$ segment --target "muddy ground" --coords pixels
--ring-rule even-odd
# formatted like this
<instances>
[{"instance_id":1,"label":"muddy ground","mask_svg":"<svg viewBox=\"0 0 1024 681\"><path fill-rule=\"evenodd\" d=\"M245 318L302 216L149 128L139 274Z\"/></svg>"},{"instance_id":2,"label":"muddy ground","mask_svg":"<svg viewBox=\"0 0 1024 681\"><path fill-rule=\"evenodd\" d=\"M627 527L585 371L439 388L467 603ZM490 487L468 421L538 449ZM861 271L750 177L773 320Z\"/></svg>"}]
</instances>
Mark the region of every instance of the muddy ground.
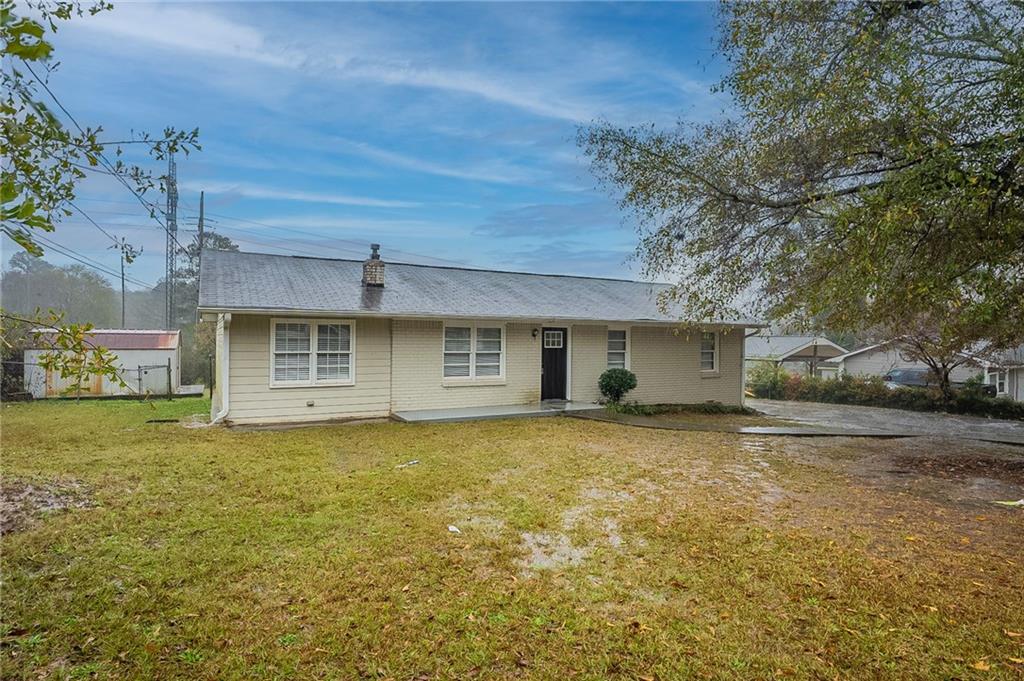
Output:
<instances>
[{"instance_id":1,"label":"muddy ground","mask_svg":"<svg viewBox=\"0 0 1024 681\"><path fill-rule=\"evenodd\" d=\"M70 509L88 508L95 505L89 488L78 480L38 480L4 479L0 487L0 535L25 529L46 515Z\"/></svg>"}]
</instances>

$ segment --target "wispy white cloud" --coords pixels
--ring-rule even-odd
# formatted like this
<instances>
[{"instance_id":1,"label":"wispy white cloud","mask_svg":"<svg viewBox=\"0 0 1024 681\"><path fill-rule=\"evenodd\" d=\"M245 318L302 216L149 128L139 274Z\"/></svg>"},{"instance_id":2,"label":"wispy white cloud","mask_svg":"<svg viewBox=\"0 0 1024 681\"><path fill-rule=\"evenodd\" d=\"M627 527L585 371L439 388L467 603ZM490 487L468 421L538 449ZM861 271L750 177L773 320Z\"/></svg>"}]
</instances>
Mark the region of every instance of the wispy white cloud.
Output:
<instances>
[{"instance_id":1,"label":"wispy white cloud","mask_svg":"<svg viewBox=\"0 0 1024 681\"><path fill-rule=\"evenodd\" d=\"M491 73L479 73L466 70L419 67L411 64L403 64L378 60L360 60L338 60L335 73L342 77L364 80L383 84L430 88L471 95L543 116L575 122L583 122L595 118L598 108L595 104L581 101L566 94L539 90L536 85L520 81L507 74Z\"/></svg>"},{"instance_id":2,"label":"wispy white cloud","mask_svg":"<svg viewBox=\"0 0 1024 681\"><path fill-rule=\"evenodd\" d=\"M469 162L462 164L448 164L431 161L382 148L363 142L337 138L336 142L345 149L366 158L385 165L433 175L475 181L509 184L518 184L537 180L536 170L519 167L498 159L487 162Z\"/></svg>"},{"instance_id":3,"label":"wispy white cloud","mask_svg":"<svg viewBox=\"0 0 1024 681\"><path fill-rule=\"evenodd\" d=\"M280 230L299 230L312 233L306 236L329 236L343 234L361 238L367 235L389 235L398 236L412 234L422 237L464 237L469 230L453 225L450 221L406 219L389 219L354 217L344 217L333 215L313 215L300 213L262 216L256 221L225 216L223 223L241 226L257 231L262 227L269 231ZM220 212L211 212L215 218L220 218Z\"/></svg>"},{"instance_id":4,"label":"wispy white cloud","mask_svg":"<svg viewBox=\"0 0 1024 681\"><path fill-rule=\"evenodd\" d=\"M304 62L302 55L271 44L264 32L258 28L235 21L216 13L185 5L134 5L129 3L115 11L102 12L80 23L82 28L175 50L241 59L275 67L296 68Z\"/></svg>"},{"instance_id":5,"label":"wispy white cloud","mask_svg":"<svg viewBox=\"0 0 1024 681\"><path fill-rule=\"evenodd\" d=\"M706 85L660 64L650 64L619 46L603 43L572 52L573 64L554 69L514 69L442 64L394 41L393 31L368 29L348 32L343 36L316 36L314 27L308 39L299 43L286 33L277 33L195 5L128 5L81 23L82 28L177 51L242 60L265 66L298 71L308 76L382 85L430 89L476 97L540 116L575 123L585 123L600 117L616 119L628 117L632 106L619 94L587 93L588 86L606 83L609 78L643 75L685 93L691 99L708 94ZM536 55L537 61L566 59L565 47L550 35L556 53ZM571 36L565 34L560 42L571 42Z\"/></svg>"},{"instance_id":6,"label":"wispy white cloud","mask_svg":"<svg viewBox=\"0 0 1024 681\"><path fill-rule=\"evenodd\" d=\"M181 188L195 192L204 191L210 194L230 195L256 199L278 200L382 208L410 208L421 206L420 202L381 199L370 197L311 191L296 190L265 186L244 182L233 182L189 180L179 184Z\"/></svg>"}]
</instances>

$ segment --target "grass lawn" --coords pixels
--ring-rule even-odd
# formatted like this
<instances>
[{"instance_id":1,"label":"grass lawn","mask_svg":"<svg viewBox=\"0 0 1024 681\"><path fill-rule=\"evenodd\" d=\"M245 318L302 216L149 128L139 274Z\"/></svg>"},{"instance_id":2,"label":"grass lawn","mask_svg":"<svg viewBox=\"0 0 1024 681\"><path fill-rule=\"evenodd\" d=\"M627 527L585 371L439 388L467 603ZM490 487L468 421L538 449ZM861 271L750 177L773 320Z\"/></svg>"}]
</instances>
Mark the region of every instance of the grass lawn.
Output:
<instances>
[{"instance_id":1,"label":"grass lawn","mask_svg":"<svg viewBox=\"0 0 1024 681\"><path fill-rule=\"evenodd\" d=\"M1021 678L1024 666L1024 511L990 503L1024 487L1021 449L935 440L853 442L842 439L801 440L645 429L565 417L450 424L369 424L254 433L144 421L207 411L207 401L185 399L148 405L127 402L18 404L2 407L3 486L73 507L41 514L2 538L2 678L425 679L505 678L654 679L701 678ZM962 446L974 465L944 465Z\"/></svg>"}]
</instances>

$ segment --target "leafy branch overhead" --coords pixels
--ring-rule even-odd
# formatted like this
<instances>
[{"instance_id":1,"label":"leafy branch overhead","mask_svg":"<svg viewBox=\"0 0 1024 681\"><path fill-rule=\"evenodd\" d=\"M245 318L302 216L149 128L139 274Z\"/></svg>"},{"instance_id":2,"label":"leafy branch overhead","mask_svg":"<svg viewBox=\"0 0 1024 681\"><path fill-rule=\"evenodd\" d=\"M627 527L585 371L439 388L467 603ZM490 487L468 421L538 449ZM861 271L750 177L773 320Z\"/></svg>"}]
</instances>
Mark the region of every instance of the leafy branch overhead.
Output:
<instances>
[{"instance_id":1,"label":"leafy branch overhead","mask_svg":"<svg viewBox=\"0 0 1024 681\"><path fill-rule=\"evenodd\" d=\"M182 131L167 127L158 138L142 132L127 140L104 141L102 127L82 126L62 104L50 87L49 76L60 64L53 61L53 46L49 39L63 21L108 10L113 6L102 0L84 7L80 2L27 2L23 4L30 16L18 16L12 3L4 0L0 8L0 32L3 58L11 65L0 72L4 94L0 102L2 150L5 160L0 188L3 232L30 253L41 256L44 250L34 237L37 232L53 232L61 219L73 214L77 184L91 174L112 176L140 199L154 217L159 211L157 204L145 198L145 193L157 187L160 180L141 166L127 163L122 158L124 144L140 144L158 161L171 153L198 150L198 130ZM61 121L60 113L71 125Z\"/></svg>"},{"instance_id":2,"label":"leafy branch overhead","mask_svg":"<svg viewBox=\"0 0 1024 681\"><path fill-rule=\"evenodd\" d=\"M700 319L743 313L798 320L840 330L930 324L943 339L984 339L1001 346L1024 341L1024 55L1024 6L1020 3L860 2L729 3L722 6L722 48L731 69L719 88L732 96L737 115L722 122L667 130L599 124L581 131L580 141L602 179L621 193L623 205L641 217L643 237L639 251L649 275L676 277L675 295Z\"/></svg>"}]
</instances>

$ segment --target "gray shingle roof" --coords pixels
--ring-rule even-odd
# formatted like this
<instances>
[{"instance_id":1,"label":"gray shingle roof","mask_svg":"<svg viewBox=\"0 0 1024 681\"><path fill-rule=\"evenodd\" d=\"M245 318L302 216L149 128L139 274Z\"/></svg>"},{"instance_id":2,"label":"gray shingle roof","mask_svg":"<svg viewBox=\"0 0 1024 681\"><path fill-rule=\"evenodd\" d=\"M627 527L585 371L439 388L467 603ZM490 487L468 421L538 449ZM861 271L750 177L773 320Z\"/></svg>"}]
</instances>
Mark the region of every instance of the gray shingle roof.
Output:
<instances>
[{"instance_id":1,"label":"gray shingle roof","mask_svg":"<svg viewBox=\"0 0 1024 681\"><path fill-rule=\"evenodd\" d=\"M769 335L759 334L746 338L745 355L747 359L768 360L778 361L790 356L804 348L808 348L814 345L818 345L822 358L832 355L840 354L846 350L820 336L798 335Z\"/></svg>"},{"instance_id":2,"label":"gray shingle roof","mask_svg":"<svg viewBox=\"0 0 1024 681\"><path fill-rule=\"evenodd\" d=\"M609 279L386 263L384 289L362 287L362 261L209 250L203 252L200 281L199 311L237 310L436 317L678 322L679 316L659 311L656 295L668 285ZM758 325L750 320L716 321L721 324Z\"/></svg>"}]
</instances>

